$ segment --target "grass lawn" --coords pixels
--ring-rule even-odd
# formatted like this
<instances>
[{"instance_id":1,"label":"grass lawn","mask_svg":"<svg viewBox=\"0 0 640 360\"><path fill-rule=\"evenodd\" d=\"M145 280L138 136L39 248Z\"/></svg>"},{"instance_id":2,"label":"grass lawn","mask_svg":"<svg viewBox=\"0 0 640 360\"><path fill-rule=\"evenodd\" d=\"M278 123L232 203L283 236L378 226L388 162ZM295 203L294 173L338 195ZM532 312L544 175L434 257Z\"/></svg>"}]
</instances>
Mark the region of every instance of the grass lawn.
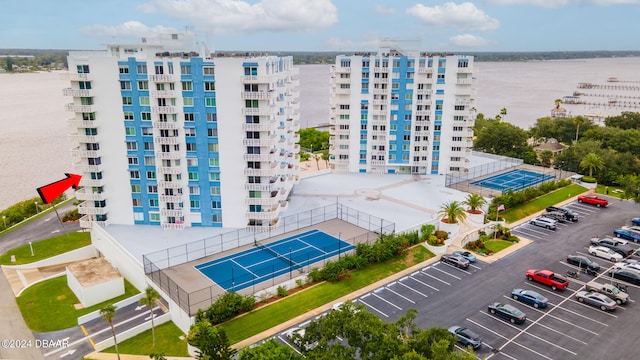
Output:
<instances>
[{"instance_id":1,"label":"grass lawn","mask_svg":"<svg viewBox=\"0 0 640 360\"><path fill-rule=\"evenodd\" d=\"M16 300L25 321L31 330L41 332L59 330L77 326L77 317L84 315L97 310L108 304L114 303L139 293L140 291L127 281L125 279L125 294L99 304L86 308L76 310L74 305L80 302L68 286L66 276L62 276L33 285L25 290Z\"/></svg>"},{"instance_id":2,"label":"grass lawn","mask_svg":"<svg viewBox=\"0 0 640 360\"><path fill-rule=\"evenodd\" d=\"M502 240L488 240L484 242L485 248L489 251L493 252L494 254L514 244L513 242Z\"/></svg>"},{"instance_id":3,"label":"grass lawn","mask_svg":"<svg viewBox=\"0 0 640 360\"><path fill-rule=\"evenodd\" d=\"M423 246L415 246L402 257L387 262L370 265L363 269L354 271L350 279L334 283L325 282L301 292L237 318L221 325L229 338L230 342L234 344L309 311L355 291L428 259L436 256Z\"/></svg>"},{"instance_id":4,"label":"grass lawn","mask_svg":"<svg viewBox=\"0 0 640 360\"><path fill-rule=\"evenodd\" d=\"M152 346L152 337L150 329L130 339L118 343L118 349L121 354L142 355L148 355L152 353L160 353L166 356L185 357L189 357L187 350L187 345L186 341L181 341L180 336L185 337L185 334L172 322L170 321L160 325L156 325L155 330L155 346ZM115 353L115 347L111 347L102 351L108 353Z\"/></svg>"},{"instance_id":5,"label":"grass lawn","mask_svg":"<svg viewBox=\"0 0 640 360\"><path fill-rule=\"evenodd\" d=\"M599 194L601 194L622 199L623 194L624 196L624 191L618 187L613 186L609 186L608 189L608 194L606 194L606 186L601 184L598 184L595 192Z\"/></svg>"},{"instance_id":6,"label":"grass lawn","mask_svg":"<svg viewBox=\"0 0 640 360\"><path fill-rule=\"evenodd\" d=\"M509 223L519 220L544 209L548 206L554 205L567 199L585 192L589 190L577 184L572 184L568 186L537 198L527 203L506 210L500 214L505 220Z\"/></svg>"},{"instance_id":7,"label":"grass lawn","mask_svg":"<svg viewBox=\"0 0 640 360\"><path fill-rule=\"evenodd\" d=\"M13 265L24 264L38 261L76 249L86 246L91 244L90 232L72 232L70 233L61 235L40 241L34 242L32 244L34 256L31 256L31 250L29 244L23 245L10 250L0 256L0 264L5 265ZM11 263L11 255L15 255L16 262Z\"/></svg>"}]
</instances>

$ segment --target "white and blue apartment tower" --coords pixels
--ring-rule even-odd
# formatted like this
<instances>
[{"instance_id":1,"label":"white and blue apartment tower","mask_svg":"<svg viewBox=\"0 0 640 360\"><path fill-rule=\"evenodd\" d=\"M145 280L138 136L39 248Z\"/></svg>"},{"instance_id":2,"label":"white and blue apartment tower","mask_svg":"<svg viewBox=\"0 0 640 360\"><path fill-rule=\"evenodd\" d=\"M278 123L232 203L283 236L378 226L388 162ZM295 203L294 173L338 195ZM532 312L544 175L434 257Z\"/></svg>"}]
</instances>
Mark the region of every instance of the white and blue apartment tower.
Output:
<instances>
[{"instance_id":1,"label":"white and blue apartment tower","mask_svg":"<svg viewBox=\"0 0 640 360\"><path fill-rule=\"evenodd\" d=\"M137 45L109 45L105 51L70 51L68 58L71 87L63 92L74 99L65 109L75 114L69 122L74 131L71 135L74 143L75 170L83 176L76 196L80 200L81 226L89 229L93 221L102 224L153 225L176 230L194 226L244 228L252 231L267 231L278 224L281 211L287 207L289 193L299 176L299 134L298 73L292 58L255 54L205 54L184 46L179 35L174 35L153 45L145 42Z\"/></svg>"},{"instance_id":2,"label":"white and blue apartment tower","mask_svg":"<svg viewBox=\"0 0 640 360\"><path fill-rule=\"evenodd\" d=\"M473 108L473 57L449 54L399 51L387 48L376 53L357 53L353 55L339 55L331 69L330 150L330 166L338 172L436 174L463 173L468 171L471 152L474 120L471 116Z\"/></svg>"}]
</instances>

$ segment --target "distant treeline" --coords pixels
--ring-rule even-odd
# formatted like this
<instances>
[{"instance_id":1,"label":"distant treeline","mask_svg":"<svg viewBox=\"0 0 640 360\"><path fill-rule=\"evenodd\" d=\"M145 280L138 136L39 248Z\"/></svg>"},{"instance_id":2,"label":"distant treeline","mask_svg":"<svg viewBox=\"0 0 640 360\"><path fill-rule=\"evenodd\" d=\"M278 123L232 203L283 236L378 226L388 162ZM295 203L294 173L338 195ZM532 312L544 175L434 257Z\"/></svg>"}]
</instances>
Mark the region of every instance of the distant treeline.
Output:
<instances>
[{"instance_id":1,"label":"distant treeline","mask_svg":"<svg viewBox=\"0 0 640 360\"><path fill-rule=\"evenodd\" d=\"M473 55L476 62L527 61L560 60L598 58L627 57L640 57L640 51L557 51L541 52L455 52L456 54ZM67 60L68 50L38 49L0 49L0 68L9 71L30 71L63 68L67 68ZM352 55L356 51L326 52L267 52L266 53L283 56L293 55L295 65L308 64L333 64L337 55Z\"/></svg>"}]
</instances>

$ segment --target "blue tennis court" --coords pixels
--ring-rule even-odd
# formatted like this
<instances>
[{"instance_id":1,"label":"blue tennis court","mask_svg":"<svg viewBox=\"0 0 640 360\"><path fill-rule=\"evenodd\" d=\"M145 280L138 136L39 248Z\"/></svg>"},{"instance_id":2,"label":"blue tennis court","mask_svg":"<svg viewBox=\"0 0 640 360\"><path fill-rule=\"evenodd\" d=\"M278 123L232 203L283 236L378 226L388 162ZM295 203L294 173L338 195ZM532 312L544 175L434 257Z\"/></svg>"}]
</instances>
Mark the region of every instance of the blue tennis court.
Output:
<instances>
[{"instance_id":1,"label":"blue tennis court","mask_svg":"<svg viewBox=\"0 0 640 360\"><path fill-rule=\"evenodd\" d=\"M194 266L197 270L220 286L226 291L237 291L285 274L300 270L304 267L346 252L352 250L354 246L319 230L315 229L267 244L257 243L252 249Z\"/></svg>"},{"instance_id":2,"label":"blue tennis court","mask_svg":"<svg viewBox=\"0 0 640 360\"><path fill-rule=\"evenodd\" d=\"M472 182L469 184L492 189L504 192L509 190L518 191L554 178L554 175L547 175L521 169L516 169L508 172L496 175L483 179Z\"/></svg>"}]
</instances>

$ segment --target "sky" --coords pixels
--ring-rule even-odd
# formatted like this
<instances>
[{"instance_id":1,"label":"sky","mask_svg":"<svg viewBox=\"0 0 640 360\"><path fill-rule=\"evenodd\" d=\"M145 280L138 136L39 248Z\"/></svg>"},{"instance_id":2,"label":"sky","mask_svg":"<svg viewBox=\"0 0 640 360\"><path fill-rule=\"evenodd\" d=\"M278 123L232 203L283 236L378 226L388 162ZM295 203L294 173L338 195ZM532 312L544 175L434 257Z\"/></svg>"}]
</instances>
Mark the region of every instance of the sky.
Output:
<instances>
[{"instance_id":1,"label":"sky","mask_svg":"<svg viewBox=\"0 0 640 360\"><path fill-rule=\"evenodd\" d=\"M101 50L108 44L136 44L143 36L150 40L161 38L163 34L190 32L212 51L373 51L392 41L399 49L449 52L640 50L640 20L640 0L486 0L464 1L398 0L59 0L3 1L0 13L0 48L40 49Z\"/></svg>"}]
</instances>

